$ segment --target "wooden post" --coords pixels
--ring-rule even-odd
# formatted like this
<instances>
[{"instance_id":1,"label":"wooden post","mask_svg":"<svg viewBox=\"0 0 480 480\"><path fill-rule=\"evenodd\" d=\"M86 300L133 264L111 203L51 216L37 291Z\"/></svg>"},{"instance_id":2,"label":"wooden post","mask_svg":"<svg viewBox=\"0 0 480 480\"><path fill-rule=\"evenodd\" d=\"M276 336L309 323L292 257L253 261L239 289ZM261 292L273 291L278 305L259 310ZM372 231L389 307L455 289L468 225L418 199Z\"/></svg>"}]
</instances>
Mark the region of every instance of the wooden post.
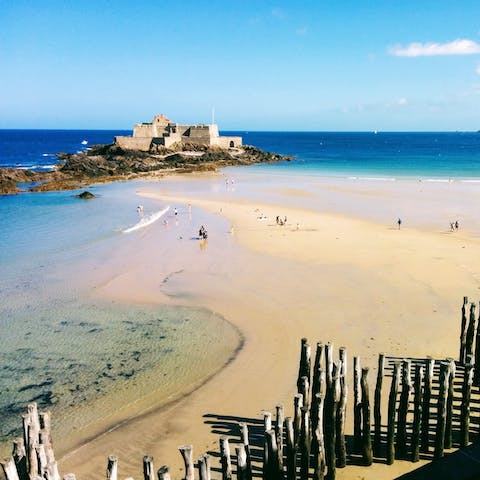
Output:
<instances>
[{"instance_id":1,"label":"wooden post","mask_svg":"<svg viewBox=\"0 0 480 480\"><path fill-rule=\"evenodd\" d=\"M324 397L324 393L317 393L315 403L316 403L315 414L317 415L316 426L312 436L313 438L312 442L313 464L314 472L313 476L314 480L323 480L326 466L325 461L325 449L323 427Z\"/></svg>"},{"instance_id":2,"label":"wooden post","mask_svg":"<svg viewBox=\"0 0 480 480\"><path fill-rule=\"evenodd\" d=\"M38 473L40 477L44 477L47 470L47 460L44 445L40 444L38 444L34 446L34 447L37 459L37 465Z\"/></svg>"},{"instance_id":3,"label":"wooden post","mask_svg":"<svg viewBox=\"0 0 480 480\"><path fill-rule=\"evenodd\" d=\"M325 371L326 387L327 389L331 387L332 382L333 370L333 346L330 342L325 345Z\"/></svg>"},{"instance_id":4,"label":"wooden post","mask_svg":"<svg viewBox=\"0 0 480 480\"><path fill-rule=\"evenodd\" d=\"M306 338L301 338L301 355L298 375L297 384L297 389L298 393L301 393L301 387L302 377L306 376L310 380L311 364L311 349Z\"/></svg>"},{"instance_id":5,"label":"wooden post","mask_svg":"<svg viewBox=\"0 0 480 480\"><path fill-rule=\"evenodd\" d=\"M415 365L414 402L414 416L412 432L412 462L418 462L419 460L420 434L422 413L423 379L424 375L424 367L420 365Z\"/></svg>"},{"instance_id":6,"label":"wooden post","mask_svg":"<svg viewBox=\"0 0 480 480\"><path fill-rule=\"evenodd\" d=\"M454 381L456 373L456 368L455 361L451 358L447 359L449 368L448 392L447 396L446 411L445 441L445 448L449 449L452 448L452 423L453 411L454 389Z\"/></svg>"},{"instance_id":7,"label":"wooden post","mask_svg":"<svg viewBox=\"0 0 480 480\"><path fill-rule=\"evenodd\" d=\"M153 458L150 456L144 456L143 459L143 468L144 480L155 480L154 467L153 462Z\"/></svg>"},{"instance_id":8,"label":"wooden post","mask_svg":"<svg viewBox=\"0 0 480 480\"><path fill-rule=\"evenodd\" d=\"M326 480L335 480L336 476L336 453L335 449L336 443L336 405L339 400L339 369L337 364L332 364L332 379L329 387L327 380L326 399L324 413L325 417L324 422L325 446L325 454L327 469Z\"/></svg>"},{"instance_id":9,"label":"wooden post","mask_svg":"<svg viewBox=\"0 0 480 480\"><path fill-rule=\"evenodd\" d=\"M465 359L467 359L468 355L473 355L473 345L475 333L475 322L476 324L475 315L475 305L473 302L470 306L470 315L469 322L467 330L466 338Z\"/></svg>"},{"instance_id":10,"label":"wooden post","mask_svg":"<svg viewBox=\"0 0 480 480\"><path fill-rule=\"evenodd\" d=\"M354 412L353 410L354 418L354 449L355 453L359 453L361 451L362 439L362 420L361 413L362 415L361 398L361 372L360 359L357 355L353 358L354 372Z\"/></svg>"},{"instance_id":11,"label":"wooden post","mask_svg":"<svg viewBox=\"0 0 480 480\"><path fill-rule=\"evenodd\" d=\"M44 475L45 480L61 480L61 478L58 471L58 467L57 462L53 462L48 464L45 472Z\"/></svg>"},{"instance_id":12,"label":"wooden post","mask_svg":"<svg viewBox=\"0 0 480 480\"><path fill-rule=\"evenodd\" d=\"M435 360L430 358L426 360L425 368L424 387L424 391L422 409L421 443L421 451L424 453L428 453L429 449L430 415L430 407L432 392L432 386L434 371Z\"/></svg>"},{"instance_id":13,"label":"wooden post","mask_svg":"<svg viewBox=\"0 0 480 480\"><path fill-rule=\"evenodd\" d=\"M211 480L211 462L210 457L206 452L203 456L205 464L206 470L206 476L207 480Z\"/></svg>"},{"instance_id":14,"label":"wooden post","mask_svg":"<svg viewBox=\"0 0 480 480\"><path fill-rule=\"evenodd\" d=\"M323 369L319 367L318 371L317 380L318 383L316 389L318 392L313 394L313 384L312 387L312 401L311 412L315 412L318 410L318 406L316 403L319 397L316 395L320 394L324 399L325 395L324 391L325 387L325 374ZM311 414L312 433L317 427L318 415Z\"/></svg>"},{"instance_id":15,"label":"wooden post","mask_svg":"<svg viewBox=\"0 0 480 480\"><path fill-rule=\"evenodd\" d=\"M367 466L371 465L373 461L373 456L371 438L371 416L369 394L369 390L367 378L369 370L368 366L362 369L361 381L362 399L362 453L364 464Z\"/></svg>"},{"instance_id":16,"label":"wooden post","mask_svg":"<svg viewBox=\"0 0 480 480\"><path fill-rule=\"evenodd\" d=\"M299 435L300 437L301 425L301 409L303 406L303 395L301 394L296 394L294 398L294 426L295 442L298 446Z\"/></svg>"},{"instance_id":17,"label":"wooden post","mask_svg":"<svg viewBox=\"0 0 480 480\"><path fill-rule=\"evenodd\" d=\"M107 480L117 480L118 472L118 458L113 455L109 455L108 458L107 466L106 475Z\"/></svg>"},{"instance_id":18,"label":"wooden post","mask_svg":"<svg viewBox=\"0 0 480 480\"><path fill-rule=\"evenodd\" d=\"M341 347L339 353L339 364L340 368L339 377L339 400L337 405L336 420L336 455L337 459L336 464L337 468L344 468L346 465L346 454L345 431L346 403L347 405L348 388L346 380L347 368L347 360L345 347Z\"/></svg>"},{"instance_id":19,"label":"wooden post","mask_svg":"<svg viewBox=\"0 0 480 480\"><path fill-rule=\"evenodd\" d=\"M443 362L441 364L439 394L437 404L437 423L435 439L435 446L434 457L437 459L442 458L444 454L446 418L446 405L448 392L449 370L449 365Z\"/></svg>"},{"instance_id":20,"label":"wooden post","mask_svg":"<svg viewBox=\"0 0 480 480\"><path fill-rule=\"evenodd\" d=\"M266 434L272 427L271 416L271 412L264 412L264 437L263 460L263 476L264 480L266 480L269 474L270 474L268 469L271 462L271 460L268 455L269 453Z\"/></svg>"},{"instance_id":21,"label":"wooden post","mask_svg":"<svg viewBox=\"0 0 480 480\"><path fill-rule=\"evenodd\" d=\"M308 411L310 409L310 405L309 398L310 398L309 391L310 391L309 380L305 375L301 380L300 393L302 394L303 398L303 407L307 408Z\"/></svg>"},{"instance_id":22,"label":"wooden post","mask_svg":"<svg viewBox=\"0 0 480 480\"><path fill-rule=\"evenodd\" d=\"M287 417L285 420L286 430L286 466L287 480L296 480L296 462L297 450L294 431L293 421L291 417Z\"/></svg>"},{"instance_id":23,"label":"wooden post","mask_svg":"<svg viewBox=\"0 0 480 480\"><path fill-rule=\"evenodd\" d=\"M474 375L473 384L476 386L480 386L480 307L479 309L479 317L477 325L476 335L475 348L475 364L478 367L474 369Z\"/></svg>"},{"instance_id":24,"label":"wooden post","mask_svg":"<svg viewBox=\"0 0 480 480\"><path fill-rule=\"evenodd\" d=\"M468 446L469 442L470 411L471 388L473 381L473 364L466 364L465 366L462 389L462 399L461 408L460 423L461 421L460 430L460 446L464 447Z\"/></svg>"},{"instance_id":25,"label":"wooden post","mask_svg":"<svg viewBox=\"0 0 480 480\"><path fill-rule=\"evenodd\" d=\"M400 383L400 365L397 361L394 366L394 371L392 379L390 392L389 396L388 411L387 438L387 453L386 457L388 466L394 463L395 455L395 425L396 403L398 391Z\"/></svg>"},{"instance_id":26,"label":"wooden post","mask_svg":"<svg viewBox=\"0 0 480 480\"><path fill-rule=\"evenodd\" d=\"M170 476L169 469L168 465L163 465L163 466L159 468L158 473L157 471L158 480L170 480Z\"/></svg>"},{"instance_id":27,"label":"wooden post","mask_svg":"<svg viewBox=\"0 0 480 480\"><path fill-rule=\"evenodd\" d=\"M276 443L276 435L274 430L271 429L265 432L265 443L268 451L267 458L267 465L264 466L265 470L265 476L266 480L280 480L281 476L279 467L278 462L278 451Z\"/></svg>"},{"instance_id":28,"label":"wooden post","mask_svg":"<svg viewBox=\"0 0 480 480\"><path fill-rule=\"evenodd\" d=\"M29 480L28 472L27 467L27 460L24 442L23 438L16 438L13 443L13 451L12 456L15 463L16 469L20 480Z\"/></svg>"},{"instance_id":29,"label":"wooden post","mask_svg":"<svg viewBox=\"0 0 480 480\"><path fill-rule=\"evenodd\" d=\"M383 381L384 371L384 365L385 361L384 354L380 352L378 359L378 363L376 385L374 397L374 439L373 448L375 456L380 457L381 455L381 393Z\"/></svg>"},{"instance_id":30,"label":"wooden post","mask_svg":"<svg viewBox=\"0 0 480 480\"><path fill-rule=\"evenodd\" d=\"M194 480L194 472L193 453L193 449L192 445L184 445L179 447L178 447L183 459L185 467L185 475L184 480Z\"/></svg>"},{"instance_id":31,"label":"wooden post","mask_svg":"<svg viewBox=\"0 0 480 480\"><path fill-rule=\"evenodd\" d=\"M68 473L63 476L63 480L76 480L76 477L74 473Z\"/></svg>"},{"instance_id":32,"label":"wooden post","mask_svg":"<svg viewBox=\"0 0 480 480\"><path fill-rule=\"evenodd\" d=\"M322 364L324 353L324 345L321 343L317 343L316 348L316 353L314 362L312 383L311 392L311 398L312 408L315 401L315 395L320 392L321 385L320 380L320 376L322 369Z\"/></svg>"},{"instance_id":33,"label":"wooden post","mask_svg":"<svg viewBox=\"0 0 480 480\"><path fill-rule=\"evenodd\" d=\"M19 480L19 479L16 467L13 458L10 458L10 459L0 462L1 465L5 476L6 480Z\"/></svg>"},{"instance_id":34,"label":"wooden post","mask_svg":"<svg viewBox=\"0 0 480 480\"><path fill-rule=\"evenodd\" d=\"M276 423L275 427L277 448L278 452L278 462L280 470L283 471L283 436L284 414L283 405L276 405Z\"/></svg>"},{"instance_id":35,"label":"wooden post","mask_svg":"<svg viewBox=\"0 0 480 480\"><path fill-rule=\"evenodd\" d=\"M241 438L244 448L246 456L246 476L245 480L252 480L252 470L251 455L249 443L249 438L248 427L246 423L241 423L239 424L241 432Z\"/></svg>"},{"instance_id":36,"label":"wooden post","mask_svg":"<svg viewBox=\"0 0 480 480\"><path fill-rule=\"evenodd\" d=\"M461 327L460 342L460 349L459 360L461 364L465 364L466 344L466 331L467 329L466 306L468 303L468 297L464 296L463 299L463 303L461 311L462 313Z\"/></svg>"},{"instance_id":37,"label":"wooden post","mask_svg":"<svg viewBox=\"0 0 480 480\"><path fill-rule=\"evenodd\" d=\"M398 411L397 428L397 443L396 445L398 458L405 459L407 456L407 416L409 408L409 404L412 387L410 369L411 364L410 360L403 360L402 365L402 386Z\"/></svg>"},{"instance_id":38,"label":"wooden post","mask_svg":"<svg viewBox=\"0 0 480 480\"><path fill-rule=\"evenodd\" d=\"M237 480L247 480L248 476L247 471L247 458L245 449L244 445L239 445L241 446L236 447L237 465Z\"/></svg>"},{"instance_id":39,"label":"wooden post","mask_svg":"<svg viewBox=\"0 0 480 480\"><path fill-rule=\"evenodd\" d=\"M198 459L197 466L198 466L199 480L207 480L207 472L205 458L203 455Z\"/></svg>"},{"instance_id":40,"label":"wooden post","mask_svg":"<svg viewBox=\"0 0 480 480\"><path fill-rule=\"evenodd\" d=\"M220 436L220 450L221 458L222 476L222 480L232 480L232 473L230 451L229 442L228 437L224 436Z\"/></svg>"},{"instance_id":41,"label":"wooden post","mask_svg":"<svg viewBox=\"0 0 480 480\"><path fill-rule=\"evenodd\" d=\"M310 455L311 443L309 412L306 407L302 407L302 424L299 449L300 453L300 480L308 480L309 474Z\"/></svg>"}]
</instances>

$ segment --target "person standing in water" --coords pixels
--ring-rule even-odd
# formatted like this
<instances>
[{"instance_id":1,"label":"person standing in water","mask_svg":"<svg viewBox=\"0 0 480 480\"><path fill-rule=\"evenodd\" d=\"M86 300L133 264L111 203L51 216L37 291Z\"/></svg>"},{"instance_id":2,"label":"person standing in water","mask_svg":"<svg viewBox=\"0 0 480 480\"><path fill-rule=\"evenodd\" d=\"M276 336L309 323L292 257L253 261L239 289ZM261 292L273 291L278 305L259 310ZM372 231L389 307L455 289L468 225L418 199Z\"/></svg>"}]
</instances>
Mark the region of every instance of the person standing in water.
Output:
<instances>
[{"instance_id":1,"label":"person standing in water","mask_svg":"<svg viewBox=\"0 0 480 480\"><path fill-rule=\"evenodd\" d=\"M398 226L399 231L401 228L402 221L401 218L398 218L397 222Z\"/></svg>"}]
</instances>

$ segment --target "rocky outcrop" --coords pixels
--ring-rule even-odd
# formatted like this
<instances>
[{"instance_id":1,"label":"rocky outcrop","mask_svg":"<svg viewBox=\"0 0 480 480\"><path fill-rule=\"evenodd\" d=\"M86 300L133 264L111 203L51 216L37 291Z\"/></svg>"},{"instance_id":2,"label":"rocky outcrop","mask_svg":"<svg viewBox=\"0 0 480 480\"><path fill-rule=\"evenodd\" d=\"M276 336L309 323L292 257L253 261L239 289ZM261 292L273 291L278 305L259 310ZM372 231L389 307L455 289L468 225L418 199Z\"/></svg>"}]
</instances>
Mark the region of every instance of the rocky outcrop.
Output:
<instances>
[{"instance_id":1,"label":"rocky outcrop","mask_svg":"<svg viewBox=\"0 0 480 480\"><path fill-rule=\"evenodd\" d=\"M80 194L74 195L76 197L82 199L92 199L97 197L89 191L85 191Z\"/></svg>"},{"instance_id":2,"label":"rocky outcrop","mask_svg":"<svg viewBox=\"0 0 480 480\"><path fill-rule=\"evenodd\" d=\"M174 145L170 148L153 144L149 152L126 150L122 150L117 144L93 146L85 152L74 154L61 153L57 154L58 159L64 162L58 165L56 170L52 172L38 173L26 170L0 169L0 193L15 193L19 191L18 182L39 182L27 189L34 191L61 190L77 188L82 185L94 182L98 183L124 179L139 178L143 176L175 172L211 171L227 166L277 162L292 158L264 151L252 146L246 146L236 149L224 149L214 146L205 146L181 143Z\"/></svg>"}]
</instances>

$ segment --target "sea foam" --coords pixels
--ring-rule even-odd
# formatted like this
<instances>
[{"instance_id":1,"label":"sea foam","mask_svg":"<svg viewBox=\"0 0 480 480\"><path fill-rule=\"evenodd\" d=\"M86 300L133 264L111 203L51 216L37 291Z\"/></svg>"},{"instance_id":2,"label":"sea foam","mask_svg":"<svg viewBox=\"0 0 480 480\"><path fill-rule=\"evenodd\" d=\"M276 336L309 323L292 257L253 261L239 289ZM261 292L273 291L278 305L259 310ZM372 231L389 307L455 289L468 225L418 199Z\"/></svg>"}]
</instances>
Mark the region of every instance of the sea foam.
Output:
<instances>
[{"instance_id":1,"label":"sea foam","mask_svg":"<svg viewBox=\"0 0 480 480\"><path fill-rule=\"evenodd\" d=\"M142 218L139 222L132 226L122 231L122 233L130 233L145 227L153 223L162 217L170 208L168 205L167 207L148 216Z\"/></svg>"}]
</instances>

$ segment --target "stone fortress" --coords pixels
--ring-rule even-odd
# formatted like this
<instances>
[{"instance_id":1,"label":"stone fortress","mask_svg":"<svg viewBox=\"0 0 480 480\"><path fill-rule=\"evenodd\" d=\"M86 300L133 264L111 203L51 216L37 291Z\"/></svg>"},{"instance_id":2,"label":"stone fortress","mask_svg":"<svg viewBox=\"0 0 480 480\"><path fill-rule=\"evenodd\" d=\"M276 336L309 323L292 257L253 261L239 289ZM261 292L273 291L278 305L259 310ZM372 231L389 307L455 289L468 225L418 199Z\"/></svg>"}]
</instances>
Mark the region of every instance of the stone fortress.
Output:
<instances>
[{"instance_id":1,"label":"stone fortress","mask_svg":"<svg viewBox=\"0 0 480 480\"><path fill-rule=\"evenodd\" d=\"M201 124L197 125L180 125L170 121L166 115L162 114L155 116L151 123L143 123L134 125L133 132L133 136L119 136L115 137L115 143L124 150L132 150L149 151L153 144L169 147L176 143L192 144L210 146L217 146L221 148L236 148L242 146L242 137L228 137L219 135L218 125L214 124L208 125Z\"/></svg>"}]
</instances>

